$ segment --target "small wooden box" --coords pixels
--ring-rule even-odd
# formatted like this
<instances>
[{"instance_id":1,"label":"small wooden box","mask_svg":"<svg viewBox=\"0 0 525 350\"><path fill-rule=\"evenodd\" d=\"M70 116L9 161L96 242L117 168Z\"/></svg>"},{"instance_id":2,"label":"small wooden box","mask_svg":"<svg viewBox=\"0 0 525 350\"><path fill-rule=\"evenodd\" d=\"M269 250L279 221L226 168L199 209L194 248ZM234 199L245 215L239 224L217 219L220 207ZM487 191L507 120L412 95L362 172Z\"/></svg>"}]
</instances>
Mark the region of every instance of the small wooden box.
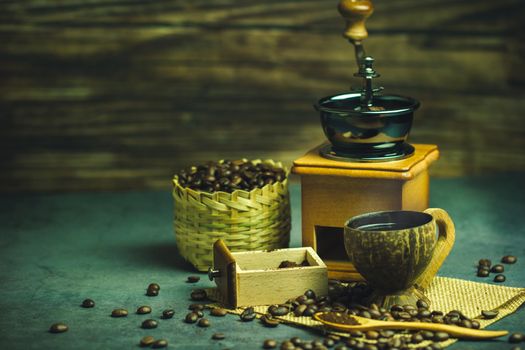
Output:
<instances>
[{"instance_id":1,"label":"small wooden box","mask_svg":"<svg viewBox=\"0 0 525 350\"><path fill-rule=\"evenodd\" d=\"M428 208L429 196L429 181L428 168L438 158L439 153L436 145L414 144L415 150L413 155L402 160L383 162L349 162L326 159L319 155L319 149L326 144L322 144L294 162L292 172L301 176L302 206L302 245L312 247L325 262L328 268L328 277L347 280L362 280L347 256L343 241L344 223L351 217L368 212L387 210L410 210L421 211Z\"/></svg>"},{"instance_id":2,"label":"small wooden box","mask_svg":"<svg viewBox=\"0 0 525 350\"><path fill-rule=\"evenodd\" d=\"M326 295L328 286L327 273L327 267L311 247L307 247L283 249L267 251L230 252L222 240L218 240L213 246L214 278L218 288L220 301L231 308L260 305L281 304L304 293L307 289L311 289L318 295ZM305 259L310 266L305 266L286 268L277 268L284 259L299 264Z\"/></svg>"}]
</instances>

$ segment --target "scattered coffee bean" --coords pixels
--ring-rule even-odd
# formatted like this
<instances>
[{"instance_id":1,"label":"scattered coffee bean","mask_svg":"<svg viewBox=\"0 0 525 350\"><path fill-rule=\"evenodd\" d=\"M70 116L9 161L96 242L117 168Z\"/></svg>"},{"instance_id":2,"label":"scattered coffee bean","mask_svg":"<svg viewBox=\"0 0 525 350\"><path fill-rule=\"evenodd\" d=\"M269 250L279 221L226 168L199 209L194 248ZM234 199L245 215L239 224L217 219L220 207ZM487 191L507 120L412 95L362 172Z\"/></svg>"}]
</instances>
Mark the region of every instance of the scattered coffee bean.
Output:
<instances>
[{"instance_id":1,"label":"scattered coffee bean","mask_svg":"<svg viewBox=\"0 0 525 350\"><path fill-rule=\"evenodd\" d=\"M140 344L141 347L148 347L152 345L155 341L154 337L150 336L146 336L141 339L139 344Z\"/></svg>"},{"instance_id":2,"label":"scattered coffee bean","mask_svg":"<svg viewBox=\"0 0 525 350\"><path fill-rule=\"evenodd\" d=\"M503 274L499 274L494 277L494 282L500 283L505 282L506 279L504 275Z\"/></svg>"},{"instance_id":3,"label":"scattered coffee bean","mask_svg":"<svg viewBox=\"0 0 525 350\"><path fill-rule=\"evenodd\" d=\"M225 335L222 333L215 333L212 335L212 339L217 340L221 340L225 339Z\"/></svg>"},{"instance_id":4,"label":"scattered coffee bean","mask_svg":"<svg viewBox=\"0 0 525 350\"><path fill-rule=\"evenodd\" d=\"M137 314L148 314L152 312L151 307L147 306L140 306L136 311Z\"/></svg>"},{"instance_id":5,"label":"scattered coffee bean","mask_svg":"<svg viewBox=\"0 0 525 350\"><path fill-rule=\"evenodd\" d=\"M165 319L170 319L174 316L175 312L173 309L167 309L162 312L162 318Z\"/></svg>"},{"instance_id":6,"label":"scattered coffee bean","mask_svg":"<svg viewBox=\"0 0 525 350\"><path fill-rule=\"evenodd\" d=\"M95 302L91 299L88 298L88 299L83 300L82 304L80 305L84 308L93 308L95 306Z\"/></svg>"},{"instance_id":7,"label":"scattered coffee bean","mask_svg":"<svg viewBox=\"0 0 525 350\"><path fill-rule=\"evenodd\" d=\"M111 317L126 317L128 315L128 311L125 309L120 308L118 309L114 309L111 314Z\"/></svg>"},{"instance_id":8,"label":"scattered coffee bean","mask_svg":"<svg viewBox=\"0 0 525 350\"><path fill-rule=\"evenodd\" d=\"M286 340L282 342L280 348L282 350L293 350L295 349L295 345L290 341L288 340Z\"/></svg>"},{"instance_id":9,"label":"scattered coffee bean","mask_svg":"<svg viewBox=\"0 0 525 350\"><path fill-rule=\"evenodd\" d=\"M225 316L227 314L227 310L223 308L214 308L210 310L210 315L214 316L221 317Z\"/></svg>"},{"instance_id":10,"label":"scattered coffee bean","mask_svg":"<svg viewBox=\"0 0 525 350\"><path fill-rule=\"evenodd\" d=\"M191 275L193 276L188 276L187 279L187 283L196 283L200 281L200 277L199 276L195 276Z\"/></svg>"},{"instance_id":11,"label":"scattered coffee bean","mask_svg":"<svg viewBox=\"0 0 525 350\"><path fill-rule=\"evenodd\" d=\"M200 311L204 310L204 304L192 304L190 305L189 305L188 309L194 311Z\"/></svg>"},{"instance_id":12,"label":"scattered coffee bean","mask_svg":"<svg viewBox=\"0 0 525 350\"><path fill-rule=\"evenodd\" d=\"M513 264L517 262L517 258L516 257L511 255L506 255L508 256L504 256L501 260L502 263L509 264Z\"/></svg>"},{"instance_id":13,"label":"scattered coffee bean","mask_svg":"<svg viewBox=\"0 0 525 350\"><path fill-rule=\"evenodd\" d=\"M501 264L497 264L495 265L491 268L490 272L495 273L503 273L504 271L504 266Z\"/></svg>"},{"instance_id":14,"label":"scattered coffee bean","mask_svg":"<svg viewBox=\"0 0 525 350\"><path fill-rule=\"evenodd\" d=\"M202 301L207 299L207 294L205 290L202 289L198 289L191 292L191 299L195 301Z\"/></svg>"},{"instance_id":15,"label":"scattered coffee bean","mask_svg":"<svg viewBox=\"0 0 525 350\"><path fill-rule=\"evenodd\" d=\"M488 277L490 273L490 271L487 267L487 269L480 268L479 270L478 268L477 276L480 277Z\"/></svg>"},{"instance_id":16,"label":"scattered coffee bean","mask_svg":"<svg viewBox=\"0 0 525 350\"><path fill-rule=\"evenodd\" d=\"M499 313L499 311L497 310L482 310L482 312L481 313L484 319L492 319L496 317Z\"/></svg>"},{"instance_id":17,"label":"scattered coffee bean","mask_svg":"<svg viewBox=\"0 0 525 350\"><path fill-rule=\"evenodd\" d=\"M253 307L249 307L245 309L244 309L240 316L241 321L245 322L249 322L254 320L256 316Z\"/></svg>"},{"instance_id":18,"label":"scattered coffee bean","mask_svg":"<svg viewBox=\"0 0 525 350\"><path fill-rule=\"evenodd\" d=\"M151 283L150 285L149 283L146 293L147 296L156 296L158 295L160 290L160 286L156 283Z\"/></svg>"},{"instance_id":19,"label":"scattered coffee bean","mask_svg":"<svg viewBox=\"0 0 525 350\"><path fill-rule=\"evenodd\" d=\"M160 285L156 283L151 283L149 284L147 289L150 289L160 291Z\"/></svg>"},{"instance_id":20,"label":"scattered coffee bean","mask_svg":"<svg viewBox=\"0 0 525 350\"><path fill-rule=\"evenodd\" d=\"M51 333L62 333L67 331L68 330L68 326L66 324L62 323L55 323L50 326L49 331Z\"/></svg>"},{"instance_id":21,"label":"scattered coffee bean","mask_svg":"<svg viewBox=\"0 0 525 350\"><path fill-rule=\"evenodd\" d=\"M150 329L157 328L158 324L158 322L152 319L147 319L142 322L141 327L144 329Z\"/></svg>"},{"instance_id":22,"label":"scattered coffee bean","mask_svg":"<svg viewBox=\"0 0 525 350\"><path fill-rule=\"evenodd\" d=\"M478 263L479 266L485 266L489 268L492 264L491 260L489 259L480 259Z\"/></svg>"},{"instance_id":23,"label":"scattered coffee bean","mask_svg":"<svg viewBox=\"0 0 525 350\"><path fill-rule=\"evenodd\" d=\"M428 309L429 307L429 306L426 301L425 301L421 299L419 299L416 304L418 308Z\"/></svg>"},{"instance_id":24,"label":"scattered coffee bean","mask_svg":"<svg viewBox=\"0 0 525 350\"><path fill-rule=\"evenodd\" d=\"M510 343L519 343L525 341L525 335L521 333L513 333L509 336L508 341Z\"/></svg>"},{"instance_id":25,"label":"scattered coffee bean","mask_svg":"<svg viewBox=\"0 0 525 350\"><path fill-rule=\"evenodd\" d=\"M159 290L153 289L149 289L146 291L146 295L149 296L153 296L151 297L158 296L159 292Z\"/></svg>"},{"instance_id":26,"label":"scattered coffee bean","mask_svg":"<svg viewBox=\"0 0 525 350\"><path fill-rule=\"evenodd\" d=\"M480 323L478 321L474 320L470 321L472 322L472 328L475 329L480 329Z\"/></svg>"},{"instance_id":27,"label":"scattered coffee bean","mask_svg":"<svg viewBox=\"0 0 525 350\"><path fill-rule=\"evenodd\" d=\"M266 339L263 344L263 348L266 349L273 349L277 347L277 342L275 340L271 339Z\"/></svg>"},{"instance_id":28,"label":"scattered coffee bean","mask_svg":"<svg viewBox=\"0 0 525 350\"><path fill-rule=\"evenodd\" d=\"M283 316L288 314L289 312L289 308L283 305L278 305L280 306L274 305L273 305L268 308L268 312L272 315L275 316Z\"/></svg>"},{"instance_id":29,"label":"scattered coffee bean","mask_svg":"<svg viewBox=\"0 0 525 350\"><path fill-rule=\"evenodd\" d=\"M168 342L164 339L158 339L160 340L156 340L152 345L152 348L164 348L168 346Z\"/></svg>"},{"instance_id":30,"label":"scattered coffee bean","mask_svg":"<svg viewBox=\"0 0 525 350\"><path fill-rule=\"evenodd\" d=\"M197 321L199 317L198 317L197 313L193 312L191 312L186 315L185 320L186 323L193 323L197 322Z\"/></svg>"},{"instance_id":31,"label":"scattered coffee bean","mask_svg":"<svg viewBox=\"0 0 525 350\"><path fill-rule=\"evenodd\" d=\"M200 318L197 324L199 327L203 327L203 328L211 326L210 325L210 324L209 320L205 318L201 318L201 320Z\"/></svg>"},{"instance_id":32,"label":"scattered coffee bean","mask_svg":"<svg viewBox=\"0 0 525 350\"><path fill-rule=\"evenodd\" d=\"M268 327L273 328L278 326L280 322L270 314L264 314L260 319L264 326Z\"/></svg>"}]
</instances>

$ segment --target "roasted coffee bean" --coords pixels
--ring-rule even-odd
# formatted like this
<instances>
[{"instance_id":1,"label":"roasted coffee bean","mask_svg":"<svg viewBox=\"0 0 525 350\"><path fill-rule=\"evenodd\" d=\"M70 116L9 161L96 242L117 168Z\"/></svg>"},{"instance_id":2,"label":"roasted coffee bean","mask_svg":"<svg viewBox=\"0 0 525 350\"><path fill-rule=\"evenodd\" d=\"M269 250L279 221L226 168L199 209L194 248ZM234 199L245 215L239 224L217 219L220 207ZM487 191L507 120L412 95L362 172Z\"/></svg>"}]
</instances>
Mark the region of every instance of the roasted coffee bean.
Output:
<instances>
[{"instance_id":1,"label":"roasted coffee bean","mask_svg":"<svg viewBox=\"0 0 525 350\"><path fill-rule=\"evenodd\" d=\"M318 310L318 309L315 305L311 305L306 308L307 309L303 312L303 316L311 316L315 314Z\"/></svg>"},{"instance_id":2,"label":"roasted coffee bean","mask_svg":"<svg viewBox=\"0 0 525 350\"><path fill-rule=\"evenodd\" d=\"M150 283L152 284L149 284L147 289L155 290L160 291L160 287L159 284L155 283Z\"/></svg>"},{"instance_id":3,"label":"roasted coffee bean","mask_svg":"<svg viewBox=\"0 0 525 350\"><path fill-rule=\"evenodd\" d=\"M214 308L210 310L210 315L218 317L222 317L226 315L227 314L227 310L223 308Z\"/></svg>"},{"instance_id":4,"label":"roasted coffee bean","mask_svg":"<svg viewBox=\"0 0 525 350\"><path fill-rule=\"evenodd\" d=\"M210 324L209 320L205 318L201 318L201 320L200 318L197 324L199 327L203 327L203 328L211 326L210 325Z\"/></svg>"},{"instance_id":5,"label":"roasted coffee bean","mask_svg":"<svg viewBox=\"0 0 525 350\"><path fill-rule=\"evenodd\" d=\"M472 328L472 322L470 320L466 319L462 319L459 323L458 325L461 327L468 328Z\"/></svg>"},{"instance_id":6,"label":"roasted coffee bean","mask_svg":"<svg viewBox=\"0 0 525 350\"><path fill-rule=\"evenodd\" d=\"M307 305L302 304L298 306L297 306L294 311L294 315L298 317L303 315L305 310L307 309Z\"/></svg>"},{"instance_id":7,"label":"roasted coffee bean","mask_svg":"<svg viewBox=\"0 0 525 350\"><path fill-rule=\"evenodd\" d=\"M508 341L510 343L519 343L525 341L525 335L522 333L513 333L509 336Z\"/></svg>"},{"instance_id":8,"label":"roasted coffee bean","mask_svg":"<svg viewBox=\"0 0 525 350\"><path fill-rule=\"evenodd\" d=\"M125 309L120 308L118 309L114 309L111 314L111 317L126 317L128 315L128 311Z\"/></svg>"},{"instance_id":9,"label":"roasted coffee bean","mask_svg":"<svg viewBox=\"0 0 525 350\"><path fill-rule=\"evenodd\" d=\"M202 301L207 299L207 294L205 290L201 289L197 289L191 292L191 299L195 301Z\"/></svg>"},{"instance_id":10,"label":"roasted coffee bean","mask_svg":"<svg viewBox=\"0 0 525 350\"><path fill-rule=\"evenodd\" d=\"M68 330L68 326L66 324L62 323L55 323L50 326L49 331L51 333L62 333L67 331Z\"/></svg>"},{"instance_id":11,"label":"roasted coffee bean","mask_svg":"<svg viewBox=\"0 0 525 350\"><path fill-rule=\"evenodd\" d=\"M141 347L148 347L152 345L155 341L154 337L150 336L146 336L142 338L139 343Z\"/></svg>"},{"instance_id":12,"label":"roasted coffee bean","mask_svg":"<svg viewBox=\"0 0 525 350\"><path fill-rule=\"evenodd\" d=\"M367 331L365 334L366 338L369 339L374 340L379 338L380 334L376 331Z\"/></svg>"},{"instance_id":13,"label":"roasted coffee bean","mask_svg":"<svg viewBox=\"0 0 525 350\"><path fill-rule=\"evenodd\" d=\"M488 277L490 273L490 272L488 268L486 269L480 268L482 269L478 269L477 276L480 277Z\"/></svg>"},{"instance_id":14,"label":"roasted coffee bean","mask_svg":"<svg viewBox=\"0 0 525 350\"><path fill-rule=\"evenodd\" d=\"M499 274L494 277L494 282L500 283L505 282L506 278L503 274Z\"/></svg>"},{"instance_id":15,"label":"roasted coffee bean","mask_svg":"<svg viewBox=\"0 0 525 350\"><path fill-rule=\"evenodd\" d=\"M88 298L88 299L83 300L82 304L80 305L84 308L93 308L95 306L95 302L91 299Z\"/></svg>"},{"instance_id":16,"label":"roasted coffee bean","mask_svg":"<svg viewBox=\"0 0 525 350\"><path fill-rule=\"evenodd\" d=\"M424 340L423 336L419 333L416 333L411 336L411 343L415 344L419 344L420 343Z\"/></svg>"},{"instance_id":17,"label":"roasted coffee bean","mask_svg":"<svg viewBox=\"0 0 525 350\"><path fill-rule=\"evenodd\" d=\"M289 312L289 308L283 305L278 305L280 306L273 305L273 307L271 306L268 311L269 311L271 315L276 316L283 316L288 314Z\"/></svg>"},{"instance_id":18,"label":"roasted coffee bean","mask_svg":"<svg viewBox=\"0 0 525 350\"><path fill-rule=\"evenodd\" d=\"M410 320L412 318L410 314L407 312L399 312L398 314L398 318L402 320Z\"/></svg>"},{"instance_id":19,"label":"roasted coffee bean","mask_svg":"<svg viewBox=\"0 0 525 350\"><path fill-rule=\"evenodd\" d=\"M430 331L422 331L421 334L424 340L432 340L434 337L434 332Z\"/></svg>"},{"instance_id":20,"label":"roasted coffee bean","mask_svg":"<svg viewBox=\"0 0 525 350\"><path fill-rule=\"evenodd\" d=\"M301 340L299 337L293 337L289 339L295 346L299 346L303 344L302 338Z\"/></svg>"},{"instance_id":21,"label":"roasted coffee bean","mask_svg":"<svg viewBox=\"0 0 525 350\"><path fill-rule=\"evenodd\" d=\"M273 349L277 347L277 342L275 340L271 339L266 339L263 344L263 348L266 349Z\"/></svg>"},{"instance_id":22,"label":"roasted coffee bean","mask_svg":"<svg viewBox=\"0 0 525 350\"><path fill-rule=\"evenodd\" d=\"M438 310L435 310L431 312L431 316L444 316L444 313L443 312Z\"/></svg>"},{"instance_id":23,"label":"roasted coffee bean","mask_svg":"<svg viewBox=\"0 0 525 350\"><path fill-rule=\"evenodd\" d=\"M491 268L490 272L495 273L503 273L504 271L504 266L501 264L497 264L495 265Z\"/></svg>"},{"instance_id":24,"label":"roasted coffee bean","mask_svg":"<svg viewBox=\"0 0 525 350\"><path fill-rule=\"evenodd\" d=\"M368 310L361 310L359 313L359 315L360 317L369 318L369 319L373 317L372 316Z\"/></svg>"},{"instance_id":25,"label":"roasted coffee bean","mask_svg":"<svg viewBox=\"0 0 525 350\"><path fill-rule=\"evenodd\" d=\"M204 315L203 311L199 310L197 310L193 312L196 313L199 319L200 318L204 317Z\"/></svg>"},{"instance_id":26,"label":"roasted coffee bean","mask_svg":"<svg viewBox=\"0 0 525 350\"><path fill-rule=\"evenodd\" d=\"M141 327L144 329L150 329L157 328L158 324L158 322L152 319L147 319L142 322Z\"/></svg>"},{"instance_id":27,"label":"roasted coffee bean","mask_svg":"<svg viewBox=\"0 0 525 350\"><path fill-rule=\"evenodd\" d=\"M186 315L185 320L186 323L193 323L197 322L197 321L199 317L198 317L197 313L193 312L191 312Z\"/></svg>"},{"instance_id":28,"label":"roasted coffee bean","mask_svg":"<svg viewBox=\"0 0 525 350\"><path fill-rule=\"evenodd\" d=\"M204 304L192 304L190 305L189 305L188 309L194 311L200 311L204 310Z\"/></svg>"},{"instance_id":29,"label":"roasted coffee bean","mask_svg":"<svg viewBox=\"0 0 525 350\"><path fill-rule=\"evenodd\" d=\"M379 333L381 337L386 338L390 338L394 336L395 332L391 330L381 330Z\"/></svg>"},{"instance_id":30,"label":"roasted coffee bean","mask_svg":"<svg viewBox=\"0 0 525 350\"><path fill-rule=\"evenodd\" d=\"M256 316L253 307L249 307L245 309L244 309L240 316L241 321L245 322L249 322L254 320Z\"/></svg>"},{"instance_id":31,"label":"roasted coffee bean","mask_svg":"<svg viewBox=\"0 0 525 350\"><path fill-rule=\"evenodd\" d=\"M164 348L168 346L168 342L164 339L158 339L160 340L156 340L152 345L152 348Z\"/></svg>"},{"instance_id":32,"label":"roasted coffee bean","mask_svg":"<svg viewBox=\"0 0 525 350\"><path fill-rule=\"evenodd\" d=\"M426 318L430 318L431 316L431 312L429 310L425 309L419 309L418 312L417 317L421 319Z\"/></svg>"},{"instance_id":33,"label":"roasted coffee bean","mask_svg":"<svg viewBox=\"0 0 525 350\"><path fill-rule=\"evenodd\" d=\"M187 281L185 282L190 283L194 283L199 282L200 278L201 277L192 275L187 277Z\"/></svg>"},{"instance_id":34,"label":"roasted coffee bean","mask_svg":"<svg viewBox=\"0 0 525 350\"><path fill-rule=\"evenodd\" d=\"M148 314L152 312L151 307L147 306L140 306L136 311L137 314Z\"/></svg>"},{"instance_id":35,"label":"roasted coffee bean","mask_svg":"<svg viewBox=\"0 0 525 350\"><path fill-rule=\"evenodd\" d=\"M481 313L484 319L492 319L496 317L499 313L499 311L497 310L482 310Z\"/></svg>"},{"instance_id":36,"label":"roasted coffee bean","mask_svg":"<svg viewBox=\"0 0 525 350\"><path fill-rule=\"evenodd\" d=\"M157 289L149 289L146 291L146 295L149 296L158 296L159 292L159 290Z\"/></svg>"},{"instance_id":37,"label":"roasted coffee bean","mask_svg":"<svg viewBox=\"0 0 525 350\"><path fill-rule=\"evenodd\" d=\"M502 263L509 264L513 264L517 262L517 258L516 257L511 255L506 255L508 256L504 256L501 260Z\"/></svg>"},{"instance_id":38,"label":"roasted coffee bean","mask_svg":"<svg viewBox=\"0 0 525 350\"><path fill-rule=\"evenodd\" d=\"M402 306L398 305L393 305L392 307L391 305L390 311L394 311L399 312L404 311L404 308Z\"/></svg>"},{"instance_id":39,"label":"roasted coffee bean","mask_svg":"<svg viewBox=\"0 0 525 350\"><path fill-rule=\"evenodd\" d=\"M479 266L485 266L490 268L490 267L492 264L491 260L489 259L480 259L478 263Z\"/></svg>"},{"instance_id":40,"label":"roasted coffee bean","mask_svg":"<svg viewBox=\"0 0 525 350\"><path fill-rule=\"evenodd\" d=\"M479 322L475 320L471 320L473 330L474 329L480 329L480 324Z\"/></svg>"},{"instance_id":41,"label":"roasted coffee bean","mask_svg":"<svg viewBox=\"0 0 525 350\"><path fill-rule=\"evenodd\" d=\"M449 334L445 332L441 332L437 331L439 332L435 332L433 341L434 340L436 342L441 342L445 341L449 339Z\"/></svg>"},{"instance_id":42,"label":"roasted coffee bean","mask_svg":"<svg viewBox=\"0 0 525 350\"><path fill-rule=\"evenodd\" d=\"M174 316L175 312L173 309L167 309L162 312L162 318L165 319L170 319Z\"/></svg>"},{"instance_id":43,"label":"roasted coffee bean","mask_svg":"<svg viewBox=\"0 0 525 350\"><path fill-rule=\"evenodd\" d=\"M308 299L316 299L316 295L314 291L310 289L309 289L307 290L306 290L304 294L307 298Z\"/></svg>"},{"instance_id":44,"label":"roasted coffee bean","mask_svg":"<svg viewBox=\"0 0 525 350\"><path fill-rule=\"evenodd\" d=\"M282 350L293 350L295 349L295 345L290 341L288 340L286 340L282 342L280 348Z\"/></svg>"},{"instance_id":45,"label":"roasted coffee bean","mask_svg":"<svg viewBox=\"0 0 525 350\"><path fill-rule=\"evenodd\" d=\"M440 315L437 315L433 316L431 320L432 320L432 323L438 323L440 324L445 323L444 317Z\"/></svg>"},{"instance_id":46,"label":"roasted coffee bean","mask_svg":"<svg viewBox=\"0 0 525 350\"><path fill-rule=\"evenodd\" d=\"M278 326L280 322L271 315L269 314L264 314L260 319L264 326L268 327L273 328Z\"/></svg>"},{"instance_id":47,"label":"roasted coffee bean","mask_svg":"<svg viewBox=\"0 0 525 350\"><path fill-rule=\"evenodd\" d=\"M222 333L215 333L212 335L212 339L217 340L221 340L225 339L225 335Z\"/></svg>"},{"instance_id":48,"label":"roasted coffee bean","mask_svg":"<svg viewBox=\"0 0 525 350\"><path fill-rule=\"evenodd\" d=\"M333 339L327 338L325 340L324 338L323 345L326 346L328 348L330 348L334 346L335 345L335 341Z\"/></svg>"},{"instance_id":49,"label":"roasted coffee bean","mask_svg":"<svg viewBox=\"0 0 525 350\"><path fill-rule=\"evenodd\" d=\"M422 308L427 309L429 308L429 306L424 300L420 299L419 299L416 304L418 308Z\"/></svg>"}]
</instances>

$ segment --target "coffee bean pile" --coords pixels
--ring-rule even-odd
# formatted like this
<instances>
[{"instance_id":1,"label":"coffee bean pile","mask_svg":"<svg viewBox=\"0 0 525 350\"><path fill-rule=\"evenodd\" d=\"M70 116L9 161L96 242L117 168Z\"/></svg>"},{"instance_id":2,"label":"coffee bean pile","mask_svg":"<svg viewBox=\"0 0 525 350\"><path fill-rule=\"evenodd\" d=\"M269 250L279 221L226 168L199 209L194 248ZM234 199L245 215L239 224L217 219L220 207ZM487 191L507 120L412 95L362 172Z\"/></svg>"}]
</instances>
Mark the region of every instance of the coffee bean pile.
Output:
<instances>
[{"instance_id":1,"label":"coffee bean pile","mask_svg":"<svg viewBox=\"0 0 525 350\"><path fill-rule=\"evenodd\" d=\"M307 260L305 259L300 263L296 263L292 261L285 260L280 263L278 267L279 269L284 268L290 268L299 267L310 266Z\"/></svg>"},{"instance_id":2,"label":"coffee bean pile","mask_svg":"<svg viewBox=\"0 0 525 350\"><path fill-rule=\"evenodd\" d=\"M506 278L503 274L505 268L503 264L498 264L492 265L492 261L489 259L483 258L479 260L477 268L477 276L482 278L489 277L490 273L494 273L498 274L494 278L494 282L500 283L505 282ZM510 255L508 255L501 258L501 262L505 264L513 264L517 262L517 257Z\"/></svg>"},{"instance_id":3,"label":"coffee bean pile","mask_svg":"<svg viewBox=\"0 0 525 350\"><path fill-rule=\"evenodd\" d=\"M285 180L286 174L284 170L264 163L253 164L253 162L244 160L226 160L222 162L209 162L204 165L194 166L181 170L177 175L178 183L183 187L187 187L192 189L211 193L219 191L230 193L236 190L241 190L250 191L256 188L261 188L266 185Z\"/></svg>"}]
</instances>

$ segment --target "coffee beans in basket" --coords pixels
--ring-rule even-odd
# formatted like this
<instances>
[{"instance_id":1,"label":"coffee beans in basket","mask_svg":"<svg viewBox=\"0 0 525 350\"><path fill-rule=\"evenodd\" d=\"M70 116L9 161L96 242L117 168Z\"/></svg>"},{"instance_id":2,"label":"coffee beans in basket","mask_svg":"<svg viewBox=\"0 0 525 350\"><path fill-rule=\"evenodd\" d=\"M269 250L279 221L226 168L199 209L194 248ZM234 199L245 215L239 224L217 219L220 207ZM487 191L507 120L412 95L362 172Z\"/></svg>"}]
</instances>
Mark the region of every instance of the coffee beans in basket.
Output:
<instances>
[{"instance_id":1,"label":"coffee beans in basket","mask_svg":"<svg viewBox=\"0 0 525 350\"><path fill-rule=\"evenodd\" d=\"M192 189L211 193L219 191L230 193L236 190L241 190L250 191L256 188L261 188L265 186L285 179L286 175L284 170L264 163L255 164L250 161L242 160L227 160L220 162L209 162L205 165L193 166L182 170L177 174L178 182L182 187L188 187Z\"/></svg>"}]
</instances>

